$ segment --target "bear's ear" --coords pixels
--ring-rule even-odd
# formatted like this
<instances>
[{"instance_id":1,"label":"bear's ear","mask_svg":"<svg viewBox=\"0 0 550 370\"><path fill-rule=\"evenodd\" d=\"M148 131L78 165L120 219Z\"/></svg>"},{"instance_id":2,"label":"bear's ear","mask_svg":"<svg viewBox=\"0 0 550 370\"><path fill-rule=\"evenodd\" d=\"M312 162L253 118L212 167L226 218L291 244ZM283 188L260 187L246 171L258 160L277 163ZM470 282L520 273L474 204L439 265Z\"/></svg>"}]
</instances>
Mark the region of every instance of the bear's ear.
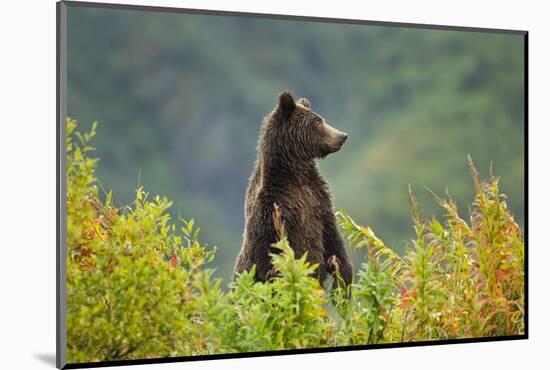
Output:
<instances>
[{"instance_id":1,"label":"bear's ear","mask_svg":"<svg viewBox=\"0 0 550 370\"><path fill-rule=\"evenodd\" d=\"M277 108L277 109L281 114L284 118L288 118L292 113L296 107L296 104L291 94L287 92L282 92L279 96L279 104Z\"/></svg>"},{"instance_id":2,"label":"bear's ear","mask_svg":"<svg viewBox=\"0 0 550 370\"><path fill-rule=\"evenodd\" d=\"M298 99L297 104L298 104L306 108L311 109L311 105L309 101L309 100L304 97Z\"/></svg>"}]
</instances>

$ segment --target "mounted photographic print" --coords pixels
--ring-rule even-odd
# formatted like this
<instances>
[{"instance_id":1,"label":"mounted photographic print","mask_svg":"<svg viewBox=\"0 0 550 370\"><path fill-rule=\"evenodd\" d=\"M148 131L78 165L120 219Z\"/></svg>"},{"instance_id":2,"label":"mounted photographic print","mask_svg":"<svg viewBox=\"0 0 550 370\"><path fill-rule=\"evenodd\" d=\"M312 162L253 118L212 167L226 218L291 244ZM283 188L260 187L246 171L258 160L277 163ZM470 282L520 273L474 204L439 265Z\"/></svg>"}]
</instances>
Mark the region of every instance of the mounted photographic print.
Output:
<instances>
[{"instance_id":1,"label":"mounted photographic print","mask_svg":"<svg viewBox=\"0 0 550 370\"><path fill-rule=\"evenodd\" d=\"M527 32L275 15L77 2L58 2L58 166L57 367L67 368L413 346L527 338L527 271Z\"/></svg>"}]
</instances>

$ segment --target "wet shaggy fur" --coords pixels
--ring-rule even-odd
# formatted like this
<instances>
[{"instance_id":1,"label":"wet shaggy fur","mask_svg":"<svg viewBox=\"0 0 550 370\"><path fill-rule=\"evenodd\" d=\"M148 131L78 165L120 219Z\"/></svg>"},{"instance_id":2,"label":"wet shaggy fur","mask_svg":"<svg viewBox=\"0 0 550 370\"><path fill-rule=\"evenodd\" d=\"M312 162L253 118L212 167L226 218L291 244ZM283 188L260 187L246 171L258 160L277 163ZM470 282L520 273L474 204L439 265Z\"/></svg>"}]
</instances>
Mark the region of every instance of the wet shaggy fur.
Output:
<instances>
[{"instance_id":1,"label":"wet shaggy fur","mask_svg":"<svg viewBox=\"0 0 550 370\"><path fill-rule=\"evenodd\" d=\"M316 160L339 150L347 138L346 134L335 129L328 125L323 118L313 111L308 100L302 97L296 103L290 93L281 93L277 107L264 119L260 133L257 150L258 155L246 194L245 207L245 228L243 236L243 244L235 266L235 274L249 270L256 264L256 281L266 281L275 274L269 254L279 252L271 246L280 238L273 217L275 208L280 215L290 245L299 258L306 252L308 261L319 265L317 273L321 283L331 274L338 271L347 285L352 280L352 268L342 239L337 229L329 186L320 173Z\"/></svg>"}]
</instances>

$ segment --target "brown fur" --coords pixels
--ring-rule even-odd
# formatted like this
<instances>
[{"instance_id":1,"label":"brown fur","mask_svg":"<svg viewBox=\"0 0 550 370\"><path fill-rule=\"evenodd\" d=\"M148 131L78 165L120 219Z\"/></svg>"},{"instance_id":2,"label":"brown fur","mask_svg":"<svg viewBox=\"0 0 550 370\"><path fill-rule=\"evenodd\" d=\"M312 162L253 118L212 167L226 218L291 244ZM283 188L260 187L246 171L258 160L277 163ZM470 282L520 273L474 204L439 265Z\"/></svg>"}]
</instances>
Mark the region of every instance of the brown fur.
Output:
<instances>
[{"instance_id":1,"label":"brown fur","mask_svg":"<svg viewBox=\"0 0 550 370\"><path fill-rule=\"evenodd\" d=\"M267 281L273 274L270 254L278 251L271 246L280 238L281 228L275 218L282 218L282 224L290 245L294 249L296 256L301 257L306 251L308 262L320 264L317 271L319 280L323 282L328 275L338 271L347 285L352 281L352 268L341 237L337 229L331 195L328 184L320 174L316 160L339 150L348 136L328 125L323 118L311 110L311 104L303 97L296 102L287 92L280 94L278 106L265 118L260 132L257 150L258 155L246 194L245 207L245 226L242 248L235 265L235 274L249 270L256 264L256 280Z\"/></svg>"}]
</instances>

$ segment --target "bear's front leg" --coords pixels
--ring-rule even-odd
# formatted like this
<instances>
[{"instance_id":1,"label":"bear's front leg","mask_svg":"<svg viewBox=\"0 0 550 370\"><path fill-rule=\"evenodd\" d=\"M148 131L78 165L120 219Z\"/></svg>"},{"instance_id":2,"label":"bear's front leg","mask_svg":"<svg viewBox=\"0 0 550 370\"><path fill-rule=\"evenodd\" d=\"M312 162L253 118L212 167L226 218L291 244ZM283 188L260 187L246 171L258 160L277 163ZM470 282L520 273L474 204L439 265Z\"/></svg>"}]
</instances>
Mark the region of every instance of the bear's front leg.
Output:
<instances>
[{"instance_id":1,"label":"bear's front leg","mask_svg":"<svg viewBox=\"0 0 550 370\"><path fill-rule=\"evenodd\" d=\"M334 278L333 288L344 287L350 284L352 279L352 269L351 264L343 262L335 255L330 256L326 263L328 272Z\"/></svg>"},{"instance_id":2,"label":"bear's front leg","mask_svg":"<svg viewBox=\"0 0 550 370\"><path fill-rule=\"evenodd\" d=\"M328 272L334 277L334 287L342 286L340 279L335 275L339 275L343 281L345 286L351 284L353 275L352 266L342 239L337 229L335 216L332 213L325 218L323 234L324 257Z\"/></svg>"}]
</instances>

